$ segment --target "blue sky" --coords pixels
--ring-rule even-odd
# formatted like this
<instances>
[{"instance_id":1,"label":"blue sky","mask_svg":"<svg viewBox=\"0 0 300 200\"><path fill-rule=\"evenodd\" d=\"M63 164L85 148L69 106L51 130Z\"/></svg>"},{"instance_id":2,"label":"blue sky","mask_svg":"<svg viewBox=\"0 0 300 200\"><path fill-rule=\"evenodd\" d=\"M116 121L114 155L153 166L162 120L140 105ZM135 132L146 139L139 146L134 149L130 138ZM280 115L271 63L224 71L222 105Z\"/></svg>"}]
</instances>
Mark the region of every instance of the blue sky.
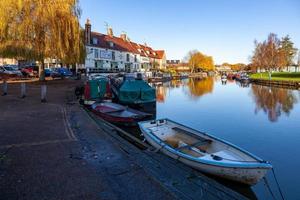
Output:
<instances>
[{"instance_id":1,"label":"blue sky","mask_svg":"<svg viewBox=\"0 0 300 200\"><path fill-rule=\"evenodd\" d=\"M297 47L300 49L300 0L294 0L199 0L81 0L80 3L82 10L81 23L83 27L87 18L91 20L93 31L106 33L105 22L112 26L115 35L119 35L122 31L126 32L131 40L140 43L146 43L155 49L166 49L168 59L182 59L189 50L196 49L208 55L213 56L215 63L220 64L224 62L236 63L241 62L248 63L254 47L253 42L255 38L260 41L265 39L270 32L274 32L280 37L289 34Z\"/></svg>"}]
</instances>

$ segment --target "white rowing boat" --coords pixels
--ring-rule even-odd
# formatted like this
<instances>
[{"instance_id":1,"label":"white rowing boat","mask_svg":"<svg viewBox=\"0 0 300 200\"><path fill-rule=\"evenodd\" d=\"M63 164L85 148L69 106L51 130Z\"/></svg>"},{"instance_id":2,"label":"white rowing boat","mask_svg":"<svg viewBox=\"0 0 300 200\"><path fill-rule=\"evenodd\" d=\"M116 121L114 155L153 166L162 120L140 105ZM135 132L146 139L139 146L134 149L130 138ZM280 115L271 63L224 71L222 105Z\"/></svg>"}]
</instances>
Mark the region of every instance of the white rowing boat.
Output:
<instances>
[{"instance_id":1,"label":"white rowing boat","mask_svg":"<svg viewBox=\"0 0 300 200\"><path fill-rule=\"evenodd\" d=\"M203 172L249 185L254 185L261 179L264 177L268 170L272 168L272 165L250 153L234 145L215 137L190 128L168 119L162 119L160 120L139 122L140 128L145 138L150 144L163 153L188 165Z\"/></svg>"}]
</instances>

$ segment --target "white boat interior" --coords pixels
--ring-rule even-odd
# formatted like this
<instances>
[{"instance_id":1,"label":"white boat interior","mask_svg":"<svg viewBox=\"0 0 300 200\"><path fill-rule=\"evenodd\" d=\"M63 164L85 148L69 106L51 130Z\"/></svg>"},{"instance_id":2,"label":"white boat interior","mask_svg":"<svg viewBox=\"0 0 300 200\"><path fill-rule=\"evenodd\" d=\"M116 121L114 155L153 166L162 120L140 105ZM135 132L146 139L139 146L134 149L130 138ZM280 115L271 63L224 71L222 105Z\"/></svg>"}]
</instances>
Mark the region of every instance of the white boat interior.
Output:
<instances>
[{"instance_id":1,"label":"white boat interior","mask_svg":"<svg viewBox=\"0 0 300 200\"><path fill-rule=\"evenodd\" d=\"M149 122L144 124L144 127L149 130L152 134L168 145L172 148L180 152L188 155L202 160L213 161L219 161L223 163L243 163L247 162L251 163L260 162L255 158L245 153L239 149L225 143L205 134L176 123L168 120L161 120Z\"/></svg>"}]
</instances>

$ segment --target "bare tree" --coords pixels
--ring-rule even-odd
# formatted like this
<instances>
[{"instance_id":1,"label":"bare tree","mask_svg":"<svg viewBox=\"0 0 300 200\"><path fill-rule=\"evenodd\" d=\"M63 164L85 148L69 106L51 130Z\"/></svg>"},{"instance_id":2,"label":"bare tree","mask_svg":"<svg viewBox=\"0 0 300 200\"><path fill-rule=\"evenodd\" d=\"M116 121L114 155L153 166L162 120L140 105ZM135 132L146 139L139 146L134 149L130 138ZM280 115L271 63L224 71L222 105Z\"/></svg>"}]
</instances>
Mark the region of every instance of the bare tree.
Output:
<instances>
[{"instance_id":1,"label":"bare tree","mask_svg":"<svg viewBox=\"0 0 300 200\"><path fill-rule=\"evenodd\" d=\"M253 53L252 59L252 66L254 66L257 68L263 69L269 72L269 75L271 79L271 75L272 71L276 70L281 69L287 65L287 56L286 51L282 46L281 40L278 38L276 34L272 33L270 33L266 41L260 42L255 41L254 43L255 45L255 49Z\"/></svg>"}]
</instances>

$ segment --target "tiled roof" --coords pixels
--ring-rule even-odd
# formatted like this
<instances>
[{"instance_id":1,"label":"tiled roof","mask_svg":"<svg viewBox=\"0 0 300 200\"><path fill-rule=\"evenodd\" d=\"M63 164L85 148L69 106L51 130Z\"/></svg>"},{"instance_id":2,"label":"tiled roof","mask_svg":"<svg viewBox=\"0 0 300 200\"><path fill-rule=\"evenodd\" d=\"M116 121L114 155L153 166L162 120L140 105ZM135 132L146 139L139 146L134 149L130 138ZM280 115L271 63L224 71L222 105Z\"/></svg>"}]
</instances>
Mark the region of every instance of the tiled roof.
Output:
<instances>
[{"instance_id":1,"label":"tiled roof","mask_svg":"<svg viewBox=\"0 0 300 200\"><path fill-rule=\"evenodd\" d=\"M163 50L158 50L154 51L158 54L158 58L159 57L162 59L165 54L165 51Z\"/></svg>"},{"instance_id":2,"label":"tiled roof","mask_svg":"<svg viewBox=\"0 0 300 200\"><path fill-rule=\"evenodd\" d=\"M91 32L91 45L89 46L93 46L102 48L115 50L119 51L132 52L130 53L140 54L141 56L158 59L162 59L164 55L164 50L154 50L150 47L148 46L135 43L128 40L125 40L119 37L111 36L95 32ZM97 44L93 44L93 38L97 38ZM110 45L110 42L112 42L113 46Z\"/></svg>"}]
</instances>

